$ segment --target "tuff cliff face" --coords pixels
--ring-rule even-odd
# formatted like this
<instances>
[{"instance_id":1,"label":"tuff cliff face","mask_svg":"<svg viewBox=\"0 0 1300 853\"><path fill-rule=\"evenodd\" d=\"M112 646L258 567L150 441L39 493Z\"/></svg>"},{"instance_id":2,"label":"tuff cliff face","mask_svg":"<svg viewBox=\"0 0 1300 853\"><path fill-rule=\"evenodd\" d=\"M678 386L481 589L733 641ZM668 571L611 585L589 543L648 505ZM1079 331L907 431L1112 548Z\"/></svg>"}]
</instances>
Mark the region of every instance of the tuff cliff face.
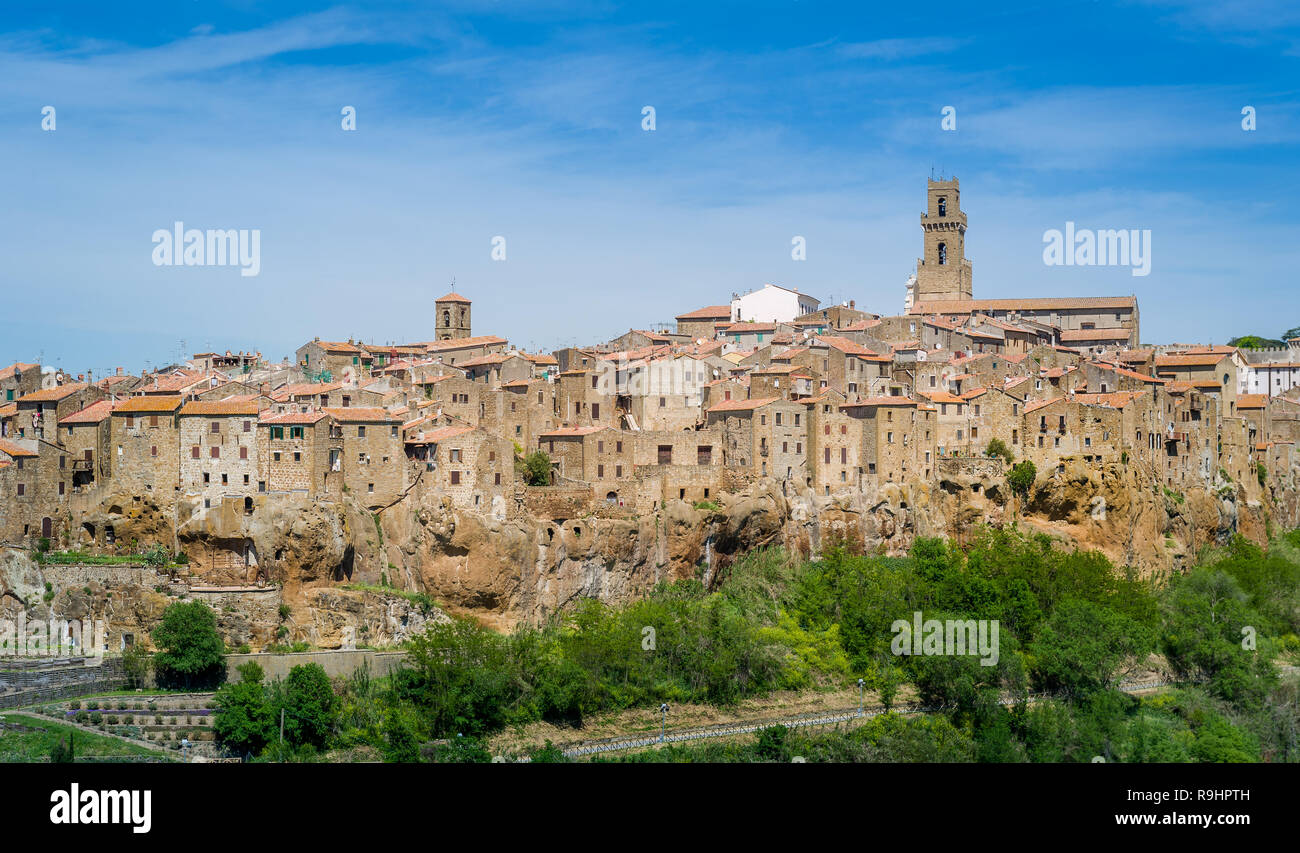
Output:
<instances>
[{"instance_id":1,"label":"tuff cliff face","mask_svg":"<svg viewBox=\"0 0 1300 853\"><path fill-rule=\"evenodd\" d=\"M52 601L43 601L50 568L37 567L24 553L8 551L0 563L0 607L74 618L103 613L142 638L177 596L209 599L230 645L301 641L328 648L353 641L375 645L401 641L450 613L471 615L496 628L541 621L585 596L613 603L635 599L660 582L696 577L710 587L722 580L729 562L750 549L777 544L810 556L838 543L862 552L904 553L918 536L942 536L962 542L984 525L1018 524L1081 548L1100 550L1117 563L1151 575L1182 571L1206 543L1221 542L1236 532L1263 543L1270 527L1300 527L1299 470L1251 498L1238 483L1180 493L1160 487L1131 465L1088 466L1076 460L1040 476L1025 497L1012 496L997 460L941 461L935 483L885 483L872 494L816 495L764 479L703 509L671 500L650 516L621 515L602 506L581 517L541 519L495 505L480 513L456 509L446 499L405 500L374 514L354 503L285 498L199 510L189 505L171 511L149 498L107 498L84 518L88 529L112 528L117 542L161 543L189 558L183 571L131 578L102 578L83 584L65 572L57 577Z\"/></svg>"}]
</instances>

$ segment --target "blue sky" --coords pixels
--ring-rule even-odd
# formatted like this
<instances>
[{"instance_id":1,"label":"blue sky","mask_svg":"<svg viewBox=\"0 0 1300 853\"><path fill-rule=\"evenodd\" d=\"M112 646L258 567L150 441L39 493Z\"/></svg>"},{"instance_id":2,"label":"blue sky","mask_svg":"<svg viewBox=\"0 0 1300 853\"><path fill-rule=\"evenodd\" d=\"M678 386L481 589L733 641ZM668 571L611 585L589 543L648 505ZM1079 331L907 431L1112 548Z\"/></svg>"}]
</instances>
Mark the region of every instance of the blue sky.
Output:
<instances>
[{"instance_id":1,"label":"blue sky","mask_svg":"<svg viewBox=\"0 0 1300 853\"><path fill-rule=\"evenodd\" d=\"M0 31L0 146L7 202L0 210L6 309L0 316L0 361L40 359L75 371L158 366L198 350L254 348L279 359L313 336L399 342L433 337L433 300L451 287L473 299L475 333L497 333L534 350L605 339L772 281L886 314L901 311L904 282L920 251L925 181L932 169L960 177L977 297L1137 294L1146 341L1221 342L1238 333L1276 334L1300 323L1300 244L1294 229L1300 125L1300 5L1284 2L1187 2L954 4L937 11L923 4L752 3L370 2L363 5L233 2L10 2ZM260 228L261 275L243 278L236 267L154 266L150 235L180 219L190 228ZM1069 221L1083 228L1151 229L1152 274L1135 278L1123 267L1045 267L1042 234ZM357 108L357 131L340 129L342 106ZM1242 131L1241 108L1256 107L1258 130ZM941 109L957 108L957 131L940 129ZM42 106L56 107L56 131L41 130ZM807 260L791 260L793 236L807 240ZM491 240L506 238L506 261L491 260ZM656 130L641 129L643 106L656 108Z\"/></svg>"}]
</instances>

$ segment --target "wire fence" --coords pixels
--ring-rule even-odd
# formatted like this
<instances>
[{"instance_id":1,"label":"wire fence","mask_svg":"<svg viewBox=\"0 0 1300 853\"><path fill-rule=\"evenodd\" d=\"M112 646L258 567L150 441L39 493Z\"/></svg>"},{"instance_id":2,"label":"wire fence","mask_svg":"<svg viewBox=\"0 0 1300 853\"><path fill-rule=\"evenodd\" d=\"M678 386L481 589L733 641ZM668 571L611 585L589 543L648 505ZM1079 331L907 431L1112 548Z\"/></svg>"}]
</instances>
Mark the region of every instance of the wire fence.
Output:
<instances>
[{"instance_id":1,"label":"wire fence","mask_svg":"<svg viewBox=\"0 0 1300 853\"><path fill-rule=\"evenodd\" d=\"M843 708L788 717L665 730L658 734L618 736L581 742L560 748L563 755L573 758L588 756L607 752L641 748L650 746L754 733L769 727L804 728L839 724L865 720L891 712L906 715L943 712L947 707L940 705L925 705L918 703L906 703L890 708ZM1182 680L1158 679L1138 682L1122 682L1115 688L1123 692L1136 692L1198 682L1204 679ZM1067 694L1060 692L1039 692L1000 699L999 704L1008 706L1063 698ZM525 756L519 762L527 763L532 760Z\"/></svg>"}]
</instances>

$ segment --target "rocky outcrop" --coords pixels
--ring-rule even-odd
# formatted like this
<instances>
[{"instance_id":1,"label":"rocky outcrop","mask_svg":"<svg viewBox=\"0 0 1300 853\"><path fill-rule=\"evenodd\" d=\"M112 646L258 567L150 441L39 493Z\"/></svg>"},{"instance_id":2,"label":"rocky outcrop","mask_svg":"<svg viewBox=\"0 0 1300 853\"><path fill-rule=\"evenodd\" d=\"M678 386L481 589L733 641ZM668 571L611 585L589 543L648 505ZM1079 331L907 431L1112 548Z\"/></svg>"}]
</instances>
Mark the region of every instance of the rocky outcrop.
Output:
<instances>
[{"instance_id":1,"label":"rocky outcrop","mask_svg":"<svg viewBox=\"0 0 1300 853\"><path fill-rule=\"evenodd\" d=\"M585 597L615 603L633 600L660 583L691 578L716 587L734 558L753 549L777 544L810 557L838 545L863 553L904 554L917 537L940 536L964 543L985 525L1016 524L1078 548L1093 549L1149 575L1184 571L1202 547L1239 533L1261 543L1271 529L1299 526L1296 474L1254 499L1227 481L1182 493L1164 488L1130 464L1095 466L1074 460L1040 475L1025 497L1010 494L1000 460L940 460L934 482L884 483L870 493L818 494L762 479L700 507L669 500L651 515L622 515L605 507L585 509L579 517L539 518L498 505L482 513L457 509L443 497L409 498L374 514L350 500L323 502L282 495L206 509L187 504L168 512L149 498L108 498L85 516L92 529L112 527L118 543L164 542L189 559L177 580L189 585L263 585L248 592L221 594L218 621L232 646L305 641L321 647L399 642L451 613L470 615L496 628L544 620ZM94 583L59 590L49 606L64 614L106 613L145 634L176 592L161 585ZM0 563L0 607L44 608L44 576L25 555L10 551ZM578 515L578 511L553 509L551 515Z\"/></svg>"}]
</instances>

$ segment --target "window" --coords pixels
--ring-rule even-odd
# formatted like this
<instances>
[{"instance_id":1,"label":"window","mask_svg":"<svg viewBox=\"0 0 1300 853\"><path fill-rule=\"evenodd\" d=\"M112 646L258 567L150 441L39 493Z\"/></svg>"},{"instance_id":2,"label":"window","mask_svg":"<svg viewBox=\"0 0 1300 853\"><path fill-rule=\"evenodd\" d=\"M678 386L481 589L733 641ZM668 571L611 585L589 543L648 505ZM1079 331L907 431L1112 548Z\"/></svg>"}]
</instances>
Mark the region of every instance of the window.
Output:
<instances>
[{"instance_id":1,"label":"window","mask_svg":"<svg viewBox=\"0 0 1300 853\"><path fill-rule=\"evenodd\" d=\"M800 422L801 416L798 412L794 416L794 423L795 427L800 426Z\"/></svg>"},{"instance_id":2,"label":"window","mask_svg":"<svg viewBox=\"0 0 1300 853\"><path fill-rule=\"evenodd\" d=\"M281 454L278 450L273 453L273 461L277 462L281 461Z\"/></svg>"},{"instance_id":3,"label":"window","mask_svg":"<svg viewBox=\"0 0 1300 853\"><path fill-rule=\"evenodd\" d=\"M697 447L697 464L702 465L707 465L711 464L711 457L712 449L711 445L702 445Z\"/></svg>"},{"instance_id":4,"label":"window","mask_svg":"<svg viewBox=\"0 0 1300 853\"><path fill-rule=\"evenodd\" d=\"M623 441L616 441L616 453L623 453Z\"/></svg>"},{"instance_id":5,"label":"window","mask_svg":"<svg viewBox=\"0 0 1300 853\"><path fill-rule=\"evenodd\" d=\"M666 398L664 397L659 397L659 407L662 408L666 406Z\"/></svg>"},{"instance_id":6,"label":"window","mask_svg":"<svg viewBox=\"0 0 1300 853\"><path fill-rule=\"evenodd\" d=\"M192 446L191 451L191 458L196 459L200 458L200 446Z\"/></svg>"},{"instance_id":7,"label":"window","mask_svg":"<svg viewBox=\"0 0 1300 853\"><path fill-rule=\"evenodd\" d=\"M449 450L449 461L452 462L458 463L462 461L461 456L461 450L458 448L454 448Z\"/></svg>"},{"instance_id":8,"label":"window","mask_svg":"<svg viewBox=\"0 0 1300 853\"><path fill-rule=\"evenodd\" d=\"M501 474L497 472L494 476L494 485L501 486Z\"/></svg>"},{"instance_id":9,"label":"window","mask_svg":"<svg viewBox=\"0 0 1300 853\"><path fill-rule=\"evenodd\" d=\"M840 456L840 460L841 464L847 464L847 448L841 448Z\"/></svg>"},{"instance_id":10,"label":"window","mask_svg":"<svg viewBox=\"0 0 1300 853\"><path fill-rule=\"evenodd\" d=\"M294 439L302 439L305 434L305 427L299 426L290 427L290 437Z\"/></svg>"},{"instance_id":11,"label":"window","mask_svg":"<svg viewBox=\"0 0 1300 853\"><path fill-rule=\"evenodd\" d=\"M938 206L938 217L946 217L946 197L939 197L937 202Z\"/></svg>"},{"instance_id":12,"label":"window","mask_svg":"<svg viewBox=\"0 0 1300 853\"><path fill-rule=\"evenodd\" d=\"M284 439L284 427L271 427L271 439Z\"/></svg>"},{"instance_id":13,"label":"window","mask_svg":"<svg viewBox=\"0 0 1300 853\"><path fill-rule=\"evenodd\" d=\"M460 485L460 471L450 471L450 481L451 485Z\"/></svg>"},{"instance_id":14,"label":"window","mask_svg":"<svg viewBox=\"0 0 1300 853\"><path fill-rule=\"evenodd\" d=\"M220 433L220 421L213 421L210 425L210 431L212 434L216 434ZM151 423L151 425L156 425L156 423ZM156 418L151 419L156 421Z\"/></svg>"},{"instance_id":15,"label":"window","mask_svg":"<svg viewBox=\"0 0 1300 853\"><path fill-rule=\"evenodd\" d=\"M947 252L945 243L938 243L938 263L941 265L947 265Z\"/></svg>"},{"instance_id":16,"label":"window","mask_svg":"<svg viewBox=\"0 0 1300 853\"><path fill-rule=\"evenodd\" d=\"M893 431L887 433L887 443L893 443ZM960 432L959 435L960 438Z\"/></svg>"},{"instance_id":17,"label":"window","mask_svg":"<svg viewBox=\"0 0 1300 853\"><path fill-rule=\"evenodd\" d=\"M220 446L212 446L210 449L210 456L212 459L216 459L220 458Z\"/></svg>"},{"instance_id":18,"label":"window","mask_svg":"<svg viewBox=\"0 0 1300 853\"><path fill-rule=\"evenodd\" d=\"M158 427L158 415L150 415L150 427Z\"/></svg>"},{"instance_id":19,"label":"window","mask_svg":"<svg viewBox=\"0 0 1300 853\"><path fill-rule=\"evenodd\" d=\"M597 478L604 478L604 468L603 464L597 465Z\"/></svg>"},{"instance_id":20,"label":"window","mask_svg":"<svg viewBox=\"0 0 1300 853\"><path fill-rule=\"evenodd\" d=\"M242 460L248 460L248 447L239 447L240 453L239 458Z\"/></svg>"},{"instance_id":21,"label":"window","mask_svg":"<svg viewBox=\"0 0 1300 853\"><path fill-rule=\"evenodd\" d=\"M831 460L831 452L830 448L824 448L824 463L829 464Z\"/></svg>"},{"instance_id":22,"label":"window","mask_svg":"<svg viewBox=\"0 0 1300 853\"><path fill-rule=\"evenodd\" d=\"M847 426L842 424L840 430L841 435L846 435L847 433Z\"/></svg>"},{"instance_id":23,"label":"window","mask_svg":"<svg viewBox=\"0 0 1300 853\"><path fill-rule=\"evenodd\" d=\"M616 471L615 476L621 478L624 471L623 470L621 465L617 465L615 471Z\"/></svg>"},{"instance_id":24,"label":"window","mask_svg":"<svg viewBox=\"0 0 1300 853\"><path fill-rule=\"evenodd\" d=\"M19 482L17 485L17 492L16 492L18 496L23 496L25 493L25 484Z\"/></svg>"},{"instance_id":25,"label":"window","mask_svg":"<svg viewBox=\"0 0 1300 853\"><path fill-rule=\"evenodd\" d=\"M297 463L301 462L301 453L296 451L293 454L293 462Z\"/></svg>"},{"instance_id":26,"label":"window","mask_svg":"<svg viewBox=\"0 0 1300 853\"><path fill-rule=\"evenodd\" d=\"M251 420L244 420L242 424L243 432L248 433L251 431Z\"/></svg>"},{"instance_id":27,"label":"window","mask_svg":"<svg viewBox=\"0 0 1300 853\"><path fill-rule=\"evenodd\" d=\"M357 438L364 438L366 435L366 426L357 426Z\"/></svg>"}]
</instances>

